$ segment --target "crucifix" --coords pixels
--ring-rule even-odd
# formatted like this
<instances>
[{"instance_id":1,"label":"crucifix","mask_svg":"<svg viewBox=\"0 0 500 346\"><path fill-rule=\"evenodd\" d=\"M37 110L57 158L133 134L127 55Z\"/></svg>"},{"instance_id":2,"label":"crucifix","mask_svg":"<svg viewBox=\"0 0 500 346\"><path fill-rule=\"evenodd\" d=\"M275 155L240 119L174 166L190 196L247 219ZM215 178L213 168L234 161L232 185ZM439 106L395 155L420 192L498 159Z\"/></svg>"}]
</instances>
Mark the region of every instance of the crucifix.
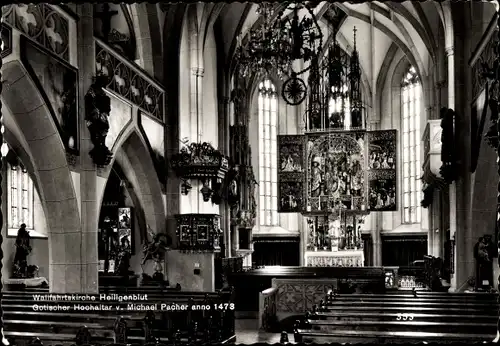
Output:
<instances>
[{"instance_id":1,"label":"crucifix","mask_svg":"<svg viewBox=\"0 0 500 346\"><path fill-rule=\"evenodd\" d=\"M109 34L111 30L111 18L119 13L117 12L119 11L112 11L111 12L109 3L104 3L102 6L102 12L98 12L95 14L97 18L101 20L102 25L102 29L101 29L103 37L104 42L108 43Z\"/></svg>"}]
</instances>

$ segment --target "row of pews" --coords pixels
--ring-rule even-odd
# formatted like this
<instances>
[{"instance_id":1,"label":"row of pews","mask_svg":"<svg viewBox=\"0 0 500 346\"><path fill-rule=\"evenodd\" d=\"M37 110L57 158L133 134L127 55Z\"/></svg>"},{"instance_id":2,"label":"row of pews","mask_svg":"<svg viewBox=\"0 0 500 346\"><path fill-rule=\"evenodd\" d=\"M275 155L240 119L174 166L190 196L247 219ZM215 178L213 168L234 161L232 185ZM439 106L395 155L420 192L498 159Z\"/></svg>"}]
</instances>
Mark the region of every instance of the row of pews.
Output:
<instances>
[{"instance_id":1,"label":"row of pews","mask_svg":"<svg viewBox=\"0 0 500 346\"><path fill-rule=\"evenodd\" d=\"M22 291L4 291L2 295L2 305L4 312L4 334L11 343L18 346L37 345L56 345L60 346L77 345L91 345L159 343L168 345L225 343L233 343L235 339L234 313L230 304L233 299L233 291L227 290L213 293L193 292L157 287L128 288L126 294L148 294L148 301L121 302L83 301L74 302L62 301L35 301L34 294L48 294L48 289L33 289ZM131 303L136 304L166 304L188 307L183 310L129 311L126 306ZM79 304L82 308L77 311L47 311L42 307L59 305L68 305ZM106 287L105 294L124 294L122 288ZM99 304L110 306L109 310L92 310ZM210 305L210 309L202 308Z\"/></svg>"},{"instance_id":2,"label":"row of pews","mask_svg":"<svg viewBox=\"0 0 500 346\"><path fill-rule=\"evenodd\" d=\"M445 342L452 341L469 342L492 341L496 335L497 314L498 306L495 295L486 293L447 293L416 291L396 291L384 294L340 294L330 291L324 299L301 319L296 321L294 332L295 342L336 343L361 343L372 342L376 343L421 342Z\"/></svg>"}]
</instances>

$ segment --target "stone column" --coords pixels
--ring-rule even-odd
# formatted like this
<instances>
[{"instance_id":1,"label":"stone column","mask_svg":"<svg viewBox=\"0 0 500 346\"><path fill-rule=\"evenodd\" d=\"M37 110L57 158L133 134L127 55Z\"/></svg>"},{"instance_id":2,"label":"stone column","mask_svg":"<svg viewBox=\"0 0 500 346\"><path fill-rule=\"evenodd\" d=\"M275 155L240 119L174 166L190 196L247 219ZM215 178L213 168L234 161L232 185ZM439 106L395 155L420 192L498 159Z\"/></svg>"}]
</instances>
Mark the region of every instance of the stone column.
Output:
<instances>
[{"instance_id":1,"label":"stone column","mask_svg":"<svg viewBox=\"0 0 500 346\"><path fill-rule=\"evenodd\" d=\"M73 278L60 287L58 283L52 283L54 292L67 292L98 293L98 242L97 225L99 214L97 203L97 172L96 167L88 153L93 147L85 120L86 112L84 98L90 86L95 75L95 46L93 36L93 6L89 4L78 5L80 19L78 23L78 51L79 85L80 157L80 165L81 169L80 176L81 204L81 232L70 235L66 239L78 243L78 249L82 249L79 259L74 252L74 247L66 242L66 277ZM80 274L73 273L68 275L68 271L75 271Z\"/></svg>"},{"instance_id":2,"label":"stone column","mask_svg":"<svg viewBox=\"0 0 500 346\"><path fill-rule=\"evenodd\" d=\"M456 291L465 279L463 271L464 255L467 250L465 247L464 230L458 230L457 199L457 180L449 186L449 200L450 234L451 239L455 238L455 249L454 253L455 273L452 274L450 292ZM447 58L448 74L448 108L455 109L455 75L454 52L454 47L452 42L448 42L448 45L445 50ZM461 254L461 256L457 256L457 252Z\"/></svg>"}]
</instances>

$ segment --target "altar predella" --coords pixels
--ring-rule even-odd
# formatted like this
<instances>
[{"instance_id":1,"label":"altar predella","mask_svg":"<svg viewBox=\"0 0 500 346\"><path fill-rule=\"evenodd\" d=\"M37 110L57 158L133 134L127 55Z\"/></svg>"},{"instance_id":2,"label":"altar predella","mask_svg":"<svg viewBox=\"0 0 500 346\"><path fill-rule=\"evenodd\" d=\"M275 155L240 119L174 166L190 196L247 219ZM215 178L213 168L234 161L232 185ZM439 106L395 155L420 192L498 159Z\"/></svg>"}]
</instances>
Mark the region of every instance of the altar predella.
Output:
<instances>
[{"instance_id":1,"label":"altar predella","mask_svg":"<svg viewBox=\"0 0 500 346\"><path fill-rule=\"evenodd\" d=\"M351 131L312 132L301 135L278 135L278 193L278 211L282 213L302 213L306 215L323 215L337 210L356 213L366 213L370 211L396 211L397 181L396 157L397 143L397 130L370 131L360 130Z\"/></svg>"}]
</instances>

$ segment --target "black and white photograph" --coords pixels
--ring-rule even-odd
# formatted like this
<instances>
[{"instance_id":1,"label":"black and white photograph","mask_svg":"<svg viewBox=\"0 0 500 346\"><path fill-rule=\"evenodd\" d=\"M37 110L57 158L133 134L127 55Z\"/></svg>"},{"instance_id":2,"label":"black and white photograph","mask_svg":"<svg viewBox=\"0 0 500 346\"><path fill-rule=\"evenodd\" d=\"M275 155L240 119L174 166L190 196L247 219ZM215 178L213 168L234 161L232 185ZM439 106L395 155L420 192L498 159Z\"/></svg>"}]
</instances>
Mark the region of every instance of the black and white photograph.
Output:
<instances>
[{"instance_id":1,"label":"black and white photograph","mask_svg":"<svg viewBox=\"0 0 500 346\"><path fill-rule=\"evenodd\" d=\"M184 1L62 2L0 4L0 225L0 346L153 346L298 344L483 344L500 342L499 238L500 173L500 1Z\"/></svg>"}]
</instances>

